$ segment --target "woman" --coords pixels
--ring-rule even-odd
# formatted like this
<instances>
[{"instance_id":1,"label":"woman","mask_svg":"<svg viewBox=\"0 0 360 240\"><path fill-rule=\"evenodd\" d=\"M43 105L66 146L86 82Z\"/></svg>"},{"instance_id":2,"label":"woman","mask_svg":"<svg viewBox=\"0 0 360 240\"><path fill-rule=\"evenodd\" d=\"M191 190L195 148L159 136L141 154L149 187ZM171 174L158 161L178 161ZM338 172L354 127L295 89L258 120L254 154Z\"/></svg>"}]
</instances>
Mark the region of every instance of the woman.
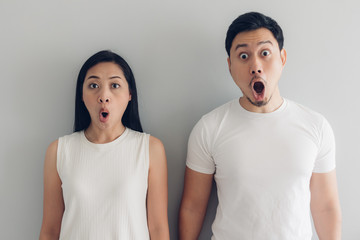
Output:
<instances>
[{"instance_id":1,"label":"woman","mask_svg":"<svg viewBox=\"0 0 360 240\"><path fill-rule=\"evenodd\" d=\"M110 51L100 51L88 59L81 68L77 81L74 133L60 138L49 145L46 153L44 169L44 198L43 221L40 236L40 240L51 239L137 239L141 240L150 239L169 239L169 234L167 214L167 171L165 151L161 141L142 132L138 111L137 95L134 77L130 67L123 58Z\"/></svg>"}]
</instances>

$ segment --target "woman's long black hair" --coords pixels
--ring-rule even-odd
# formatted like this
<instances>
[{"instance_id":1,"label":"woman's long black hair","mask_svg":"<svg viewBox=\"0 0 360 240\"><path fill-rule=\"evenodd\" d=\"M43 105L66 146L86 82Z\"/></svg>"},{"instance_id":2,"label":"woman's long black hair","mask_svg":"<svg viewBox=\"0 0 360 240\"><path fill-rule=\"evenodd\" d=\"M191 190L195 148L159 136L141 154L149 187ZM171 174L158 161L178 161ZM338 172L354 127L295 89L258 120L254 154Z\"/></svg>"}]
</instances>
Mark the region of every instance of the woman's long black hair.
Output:
<instances>
[{"instance_id":1,"label":"woman's long black hair","mask_svg":"<svg viewBox=\"0 0 360 240\"><path fill-rule=\"evenodd\" d=\"M131 101L129 101L128 105L123 115L122 120L122 124L127 127L136 131L143 132L140 120L138 109L137 92L136 88L135 79L131 69L127 62L120 56L108 50L104 50L97 53L92 56L85 62L80 71L78 76L76 89L75 108L75 113L74 132L82 131L88 128L90 124L91 120L89 113L82 99L83 95L83 88L84 80L88 70L92 67L99 63L104 62L112 62L116 64L121 68L128 83L129 87L129 91L131 95Z\"/></svg>"}]
</instances>

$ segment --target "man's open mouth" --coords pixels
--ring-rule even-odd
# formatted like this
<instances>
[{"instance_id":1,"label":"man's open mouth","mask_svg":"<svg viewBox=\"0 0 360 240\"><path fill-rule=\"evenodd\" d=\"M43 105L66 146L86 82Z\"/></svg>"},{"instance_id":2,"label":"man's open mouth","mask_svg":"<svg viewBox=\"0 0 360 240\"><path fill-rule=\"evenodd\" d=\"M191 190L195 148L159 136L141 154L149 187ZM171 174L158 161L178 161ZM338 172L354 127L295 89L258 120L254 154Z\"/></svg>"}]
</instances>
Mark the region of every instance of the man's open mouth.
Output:
<instances>
[{"instance_id":1,"label":"man's open mouth","mask_svg":"<svg viewBox=\"0 0 360 240\"><path fill-rule=\"evenodd\" d=\"M261 94L264 90L265 87L263 83L261 82L256 82L253 84L253 88L254 90L257 94Z\"/></svg>"},{"instance_id":2,"label":"man's open mouth","mask_svg":"<svg viewBox=\"0 0 360 240\"><path fill-rule=\"evenodd\" d=\"M263 81L255 80L252 84L252 88L253 96L255 99L255 101L264 101L265 93L265 85Z\"/></svg>"}]
</instances>

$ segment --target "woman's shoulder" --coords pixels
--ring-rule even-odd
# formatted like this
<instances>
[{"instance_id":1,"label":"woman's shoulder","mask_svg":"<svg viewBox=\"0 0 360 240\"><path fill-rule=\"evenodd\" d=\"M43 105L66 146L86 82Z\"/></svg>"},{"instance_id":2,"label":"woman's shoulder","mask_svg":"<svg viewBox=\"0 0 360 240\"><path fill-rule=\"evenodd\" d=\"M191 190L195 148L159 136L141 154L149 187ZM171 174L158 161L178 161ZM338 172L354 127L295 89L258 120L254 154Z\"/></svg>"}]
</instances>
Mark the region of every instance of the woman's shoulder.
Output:
<instances>
[{"instance_id":1,"label":"woman's shoulder","mask_svg":"<svg viewBox=\"0 0 360 240\"><path fill-rule=\"evenodd\" d=\"M79 131L75 132L59 137L59 139L72 139L80 137L83 133L83 131Z\"/></svg>"},{"instance_id":2,"label":"woman's shoulder","mask_svg":"<svg viewBox=\"0 0 360 240\"><path fill-rule=\"evenodd\" d=\"M158 156L154 158L156 158L160 156L164 156L165 154L165 149L163 144L161 140L153 136L150 136L149 139L149 146L150 156Z\"/></svg>"},{"instance_id":3,"label":"woman's shoulder","mask_svg":"<svg viewBox=\"0 0 360 240\"><path fill-rule=\"evenodd\" d=\"M78 140L78 139L81 135L82 131L78 132L76 132L66 135L62 136L50 143L47 149L47 154L51 154L52 155L56 154L59 144L64 143L62 142L67 142L71 140Z\"/></svg>"},{"instance_id":4,"label":"woman's shoulder","mask_svg":"<svg viewBox=\"0 0 360 240\"><path fill-rule=\"evenodd\" d=\"M157 147L162 146L162 144L161 140L149 134L150 133L136 131L129 128L127 130L130 136L131 135L137 137L145 137L149 138L149 143L150 147L152 146Z\"/></svg>"},{"instance_id":5,"label":"woman's shoulder","mask_svg":"<svg viewBox=\"0 0 360 240\"><path fill-rule=\"evenodd\" d=\"M134 130L130 128L126 128L125 135L128 136L135 138L146 138L151 137L150 134L146 133L147 132L142 132Z\"/></svg>"},{"instance_id":6,"label":"woman's shoulder","mask_svg":"<svg viewBox=\"0 0 360 240\"><path fill-rule=\"evenodd\" d=\"M54 141L50 143L46 151L45 160L44 165L45 163L45 170L50 171L55 168L53 167L56 166L57 155L58 143L58 139ZM46 170L49 169L51 170Z\"/></svg>"},{"instance_id":7,"label":"woman's shoulder","mask_svg":"<svg viewBox=\"0 0 360 240\"><path fill-rule=\"evenodd\" d=\"M149 147L155 149L162 149L164 148L163 144L161 140L153 136L149 136Z\"/></svg>"},{"instance_id":8,"label":"woman's shoulder","mask_svg":"<svg viewBox=\"0 0 360 240\"><path fill-rule=\"evenodd\" d=\"M78 144L81 140L82 134L83 136L83 131L77 131L79 132L75 132L59 137L58 140L58 144L62 144L78 142Z\"/></svg>"},{"instance_id":9,"label":"woman's shoulder","mask_svg":"<svg viewBox=\"0 0 360 240\"><path fill-rule=\"evenodd\" d=\"M164 147L163 144L161 140L145 132L141 132L133 130L129 128L127 130L129 135L133 137L142 138L148 138L149 145L149 149L156 152L161 150L165 148Z\"/></svg>"},{"instance_id":10,"label":"woman's shoulder","mask_svg":"<svg viewBox=\"0 0 360 240\"><path fill-rule=\"evenodd\" d=\"M59 139L57 139L55 140L49 144L49 145L47 149L47 154L51 154L51 155L55 153L56 153L58 147L58 143Z\"/></svg>"}]
</instances>

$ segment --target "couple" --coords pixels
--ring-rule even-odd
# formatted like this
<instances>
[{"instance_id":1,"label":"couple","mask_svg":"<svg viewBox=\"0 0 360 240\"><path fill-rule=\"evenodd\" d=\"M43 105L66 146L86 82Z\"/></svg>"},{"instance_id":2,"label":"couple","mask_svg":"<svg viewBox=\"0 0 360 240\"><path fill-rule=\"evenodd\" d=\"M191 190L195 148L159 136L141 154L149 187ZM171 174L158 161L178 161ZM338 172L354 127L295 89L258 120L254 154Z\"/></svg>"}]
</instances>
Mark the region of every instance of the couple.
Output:
<instances>
[{"instance_id":1,"label":"couple","mask_svg":"<svg viewBox=\"0 0 360 240\"><path fill-rule=\"evenodd\" d=\"M219 204L212 228L213 240L251 239L282 240L296 239L310 240L312 236L310 210L319 239L341 239L341 216L336 184L335 161L335 143L332 129L324 117L303 106L281 97L278 84L286 59L282 30L274 20L260 13L250 12L236 18L228 29L225 45L228 56L229 71L233 79L244 95L227 103L203 116L193 129L189 139L184 188L179 217L179 235L181 240L197 239L203 222L213 178L217 184ZM74 133L60 138L49 145L46 153L44 171L44 199L43 222L39 239L169 239L167 208L167 171L165 151L160 140L143 132L139 118L135 80L130 67L123 58L109 51L101 51L89 58L82 67L77 80Z\"/></svg>"}]
</instances>

